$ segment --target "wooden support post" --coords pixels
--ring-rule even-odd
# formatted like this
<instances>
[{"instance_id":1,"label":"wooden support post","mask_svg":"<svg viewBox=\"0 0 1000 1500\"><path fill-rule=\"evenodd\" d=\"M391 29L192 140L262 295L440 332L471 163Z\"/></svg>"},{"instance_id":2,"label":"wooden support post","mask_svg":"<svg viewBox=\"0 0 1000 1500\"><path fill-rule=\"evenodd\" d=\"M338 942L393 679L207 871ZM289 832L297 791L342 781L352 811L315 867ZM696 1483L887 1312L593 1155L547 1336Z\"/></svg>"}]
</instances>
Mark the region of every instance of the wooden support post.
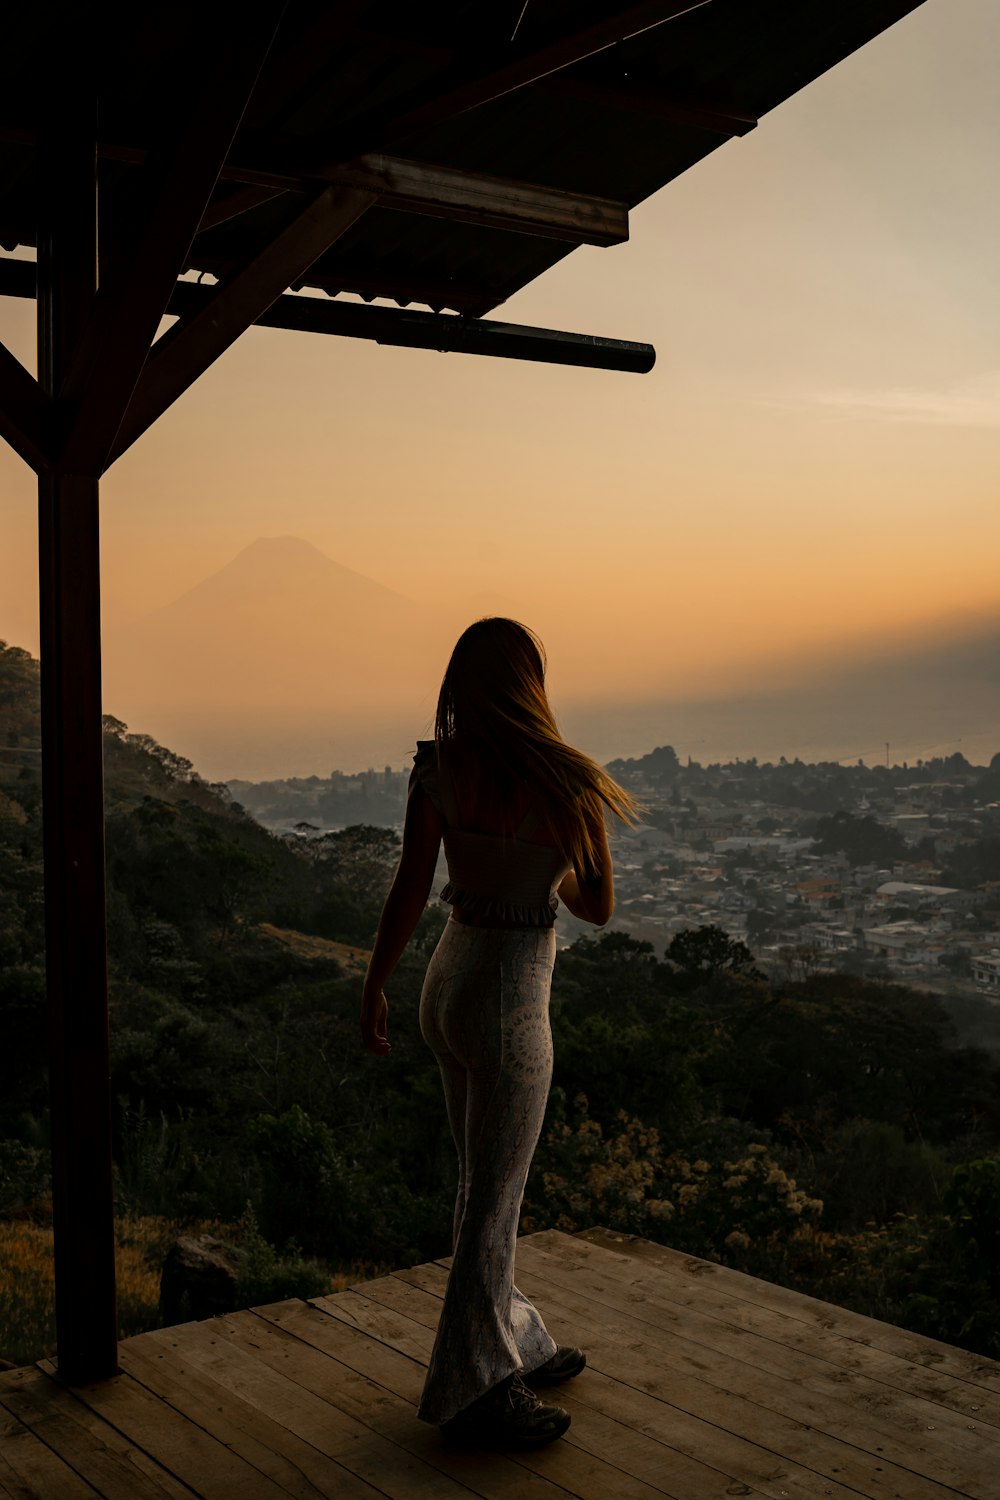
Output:
<instances>
[{"instance_id":1,"label":"wooden support post","mask_svg":"<svg viewBox=\"0 0 1000 1500\"><path fill-rule=\"evenodd\" d=\"M108 1378L118 1371L108 1027L102 740L98 478L52 468L39 475L40 591L44 856L58 1370L67 1383L82 1384ZM94 75L80 62L55 69L52 117L40 134L38 160L39 235L38 256L39 384L52 402L53 425L62 425L53 401L68 374L93 307L97 286L96 107L85 81Z\"/></svg>"}]
</instances>

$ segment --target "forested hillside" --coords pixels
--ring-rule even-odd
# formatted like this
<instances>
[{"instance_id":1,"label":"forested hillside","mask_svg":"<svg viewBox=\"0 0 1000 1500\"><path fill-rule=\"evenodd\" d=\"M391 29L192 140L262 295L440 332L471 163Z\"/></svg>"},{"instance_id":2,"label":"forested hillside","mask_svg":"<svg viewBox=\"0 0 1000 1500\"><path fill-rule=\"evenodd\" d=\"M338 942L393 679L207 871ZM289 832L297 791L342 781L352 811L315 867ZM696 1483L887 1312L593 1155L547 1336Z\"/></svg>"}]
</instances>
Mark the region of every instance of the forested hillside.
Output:
<instances>
[{"instance_id":1,"label":"forested hillside","mask_svg":"<svg viewBox=\"0 0 1000 1500\"><path fill-rule=\"evenodd\" d=\"M679 934L664 954L619 933L580 941L558 959L553 995L556 1071L549 1116L525 1203L524 1226L610 1224L849 1304L995 1356L1000 1354L1000 1119L997 1068L986 1054L957 1047L939 1001L896 986L834 975L765 981L747 948L711 927ZM106 722L113 1093L119 1210L124 1219L234 1224L248 1213L269 1245L337 1265L414 1263L447 1252L454 1164L435 1065L418 1037L417 1006L423 966L443 919L432 907L389 989L392 1056L376 1061L359 1048L357 949L369 945L398 845L391 831L355 827L300 846L272 837L180 757L111 719ZM0 648L0 1214L9 1223L44 1222L47 1189L37 666L25 652Z\"/></svg>"}]
</instances>

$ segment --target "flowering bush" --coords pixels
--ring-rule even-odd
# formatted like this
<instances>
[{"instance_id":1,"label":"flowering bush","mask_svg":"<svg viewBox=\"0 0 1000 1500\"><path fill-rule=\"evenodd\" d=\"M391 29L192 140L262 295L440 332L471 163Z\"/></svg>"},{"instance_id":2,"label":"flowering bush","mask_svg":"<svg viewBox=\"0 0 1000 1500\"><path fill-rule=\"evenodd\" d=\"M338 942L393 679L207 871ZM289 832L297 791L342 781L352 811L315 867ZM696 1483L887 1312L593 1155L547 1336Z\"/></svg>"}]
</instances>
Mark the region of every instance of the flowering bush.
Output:
<instances>
[{"instance_id":1,"label":"flowering bush","mask_svg":"<svg viewBox=\"0 0 1000 1500\"><path fill-rule=\"evenodd\" d=\"M707 1155L665 1150L658 1132L621 1110L609 1131L589 1116L586 1098L578 1095L574 1120L555 1124L539 1151L522 1226L526 1232L548 1226L571 1232L599 1223L743 1269L774 1274L792 1242L808 1241L814 1234L823 1203L799 1187L764 1142L749 1141L736 1150L713 1150Z\"/></svg>"}]
</instances>

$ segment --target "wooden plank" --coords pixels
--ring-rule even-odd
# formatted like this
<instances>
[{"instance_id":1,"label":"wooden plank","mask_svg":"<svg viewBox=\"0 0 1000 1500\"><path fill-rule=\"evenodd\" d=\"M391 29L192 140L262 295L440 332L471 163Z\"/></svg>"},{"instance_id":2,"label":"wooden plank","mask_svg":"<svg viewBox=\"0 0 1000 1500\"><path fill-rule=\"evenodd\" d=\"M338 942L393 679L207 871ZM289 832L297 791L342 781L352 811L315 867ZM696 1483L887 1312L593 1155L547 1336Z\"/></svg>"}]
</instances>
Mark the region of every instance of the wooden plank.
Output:
<instances>
[{"instance_id":1,"label":"wooden plank","mask_svg":"<svg viewBox=\"0 0 1000 1500\"><path fill-rule=\"evenodd\" d=\"M125 1373L100 1384L76 1387L73 1394L96 1414L205 1500L283 1500L288 1491L241 1454L239 1429L226 1424L224 1414L205 1411L200 1414L205 1422L218 1418L213 1425L227 1435L221 1438L176 1411L168 1402ZM52 1370L51 1362L43 1360L42 1369Z\"/></svg>"},{"instance_id":2,"label":"wooden plank","mask_svg":"<svg viewBox=\"0 0 1000 1500\"><path fill-rule=\"evenodd\" d=\"M678 1374L678 1340L671 1338L659 1347L656 1330L648 1328L639 1318L606 1311L600 1303L518 1271L518 1278L526 1292L538 1300L556 1338L578 1343L586 1330L588 1356L596 1368L616 1380L713 1421L739 1436L747 1436L764 1447L772 1447L774 1431L782 1432L780 1455L795 1457L806 1468L817 1468L812 1456L817 1452L824 1461L818 1470L830 1479L839 1474L848 1485L857 1476L876 1486L870 1493L880 1496L897 1493L880 1486L879 1471L895 1473L911 1487L922 1482L899 1466L881 1462L881 1454L858 1467L852 1446L815 1429L809 1422L760 1405L752 1396L708 1381L710 1372L699 1373L700 1360L682 1362L691 1367ZM398 1311L408 1307L415 1321L433 1322L444 1283L443 1267L424 1266L370 1283L375 1297ZM915 1494L942 1496L942 1486L930 1483ZM586 1387L577 1386L578 1400L586 1400ZM426 1286L437 1279L437 1293ZM423 1286L412 1285L413 1279L425 1282Z\"/></svg>"},{"instance_id":3,"label":"wooden plank","mask_svg":"<svg viewBox=\"0 0 1000 1500\"><path fill-rule=\"evenodd\" d=\"M374 195L329 188L322 191L266 248L211 292L202 309L179 323L160 339L142 374L112 452L112 460L118 457L250 326L373 204Z\"/></svg>"},{"instance_id":4,"label":"wooden plank","mask_svg":"<svg viewBox=\"0 0 1000 1500\"><path fill-rule=\"evenodd\" d=\"M734 1326L691 1307L682 1309L662 1297L653 1280L640 1288L612 1278L600 1263L601 1252L596 1252L594 1264L567 1264L562 1254L549 1254L534 1245L521 1245L518 1258L519 1270L526 1265L547 1280L595 1298L605 1306L636 1313L652 1325L683 1339L686 1347L694 1346L794 1383L800 1391L815 1393L819 1401L848 1405L862 1421L877 1411L879 1418L908 1432L939 1431L941 1441L952 1441L962 1448L969 1447L969 1431L982 1429L984 1440L997 1442L1000 1459L1000 1430L934 1401L908 1393L893 1385L829 1363L808 1350L795 1350L739 1326Z\"/></svg>"},{"instance_id":5,"label":"wooden plank","mask_svg":"<svg viewBox=\"0 0 1000 1500\"><path fill-rule=\"evenodd\" d=\"M539 1302L546 1317L554 1306L598 1334L602 1362L597 1367L691 1410L706 1411L706 1401L720 1414L713 1420L762 1442L780 1427L790 1436L782 1437L782 1453L793 1456L784 1445L798 1431L807 1435L810 1457L799 1449L799 1457L816 1468L818 1454L824 1454L822 1473L845 1476L854 1468L867 1476L894 1470L919 1495L940 1493L942 1487L987 1500L995 1489L998 1453L994 1444L992 1459L978 1430L966 1452L943 1439L935 1427L933 1438L920 1427L889 1417L884 1407L863 1416L843 1402L802 1391L797 1383L773 1376L735 1358L723 1356L658 1329L646 1320L644 1309L628 1312L542 1277L519 1264L518 1280L526 1294ZM620 1350L629 1347L634 1365L622 1364Z\"/></svg>"},{"instance_id":6,"label":"wooden plank","mask_svg":"<svg viewBox=\"0 0 1000 1500\"><path fill-rule=\"evenodd\" d=\"M725 1281L695 1280L672 1267L649 1266L643 1258L617 1257L603 1247L596 1252L598 1259L592 1262L587 1256L594 1246L578 1238L572 1250L560 1245L556 1253L564 1264L583 1267L594 1265L621 1280L637 1296L653 1295L678 1307L680 1317L685 1309L763 1337L788 1350L802 1352L829 1363L834 1369L860 1374L945 1407L969 1419L995 1427L1000 1426L1000 1395L956 1377L873 1347L865 1340L850 1338L790 1316L787 1312L730 1295L725 1289ZM538 1242L534 1236L524 1244Z\"/></svg>"},{"instance_id":7,"label":"wooden plank","mask_svg":"<svg viewBox=\"0 0 1000 1500\"><path fill-rule=\"evenodd\" d=\"M660 1489L625 1471L618 1464L618 1447L607 1448L585 1427L575 1426L557 1443L536 1453L517 1453L516 1461L535 1471L548 1473L580 1500L601 1500L613 1496L618 1500L651 1500L651 1496L674 1493L668 1489ZM419 1302L424 1294L391 1276L362 1284L365 1291L374 1290L379 1293L378 1301L385 1297L412 1304L414 1327L410 1337L423 1343L425 1361L429 1355L441 1303L430 1296ZM374 1299L350 1291L322 1301L325 1305L336 1304L349 1320L370 1321L375 1331L384 1326Z\"/></svg>"},{"instance_id":8,"label":"wooden plank","mask_svg":"<svg viewBox=\"0 0 1000 1500\"><path fill-rule=\"evenodd\" d=\"M563 1240L577 1238L679 1274L690 1284L719 1283L729 1295L784 1312L806 1323L843 1336L991 1390L1000 1390L1000 1363L910 1331L751 1276L647 1241L596 1228L577 1236L565 1236L556 1231L543 1231L547 1244L562 1244Z\"/></svg>"},{"instance_id":9,"label":"wooden plank","mask_svg":"<svg viewBox=\"0 0 1000 1500\"><path fill-rule=\"evenodd\" d=\"M441 1266L435 1265L431 1274L435 1280L435 1293L419 1298L414 1296L415 1286L408 1280L410 1272L397 1273L351 1287L343 1296L354 1294L401 1313L434 1334L439 1320L447 1273Z\"/></svg>"},{"instance_id":10,"label":"wooden plank","mask_svg":"<svg viewBox=\"0 0 1000 1500\"><path fill-rule=\"evenodd\" d=\"M365 1332L369 1336L379 1340L388 1347L406 1354L420 1364L422 1371L426 1372L433 1337L428 1337L426 1325L417 1329L409 1317L395 1315L357 1290L315 1299L310 1304Z\"/></svg>"},{"instance_id":11,"label":"wooden plank","mask_svg":"<svg viewBox=\"0 0 1000 1500\"><path fill-rule=\"evenodd\" d=\"M692 1416L589 1368L571 1387L562 1387L552 1394L574 1412L575 1426L569 1430L576 1442L588 1447L594 1442L599 1455L632 1449L628 1461L638 1466L649 1458L631 1438L630 1429L638 1429L645 1438L658 1444L657 1457L665 1469L669 1469L679 1493L687 1493L675 1459L685 1457L696 1464L710 1466L726 1474L725 1494L761 1493L779 1500L802 1497L817 1500L855 1500L856 1492L743 1438L719 1430L698 1416ZM350 1328L371 1332L374 1338L384 1337L392 1324L407 1323L406 1315L383 1308L379 1303L353 1292L322 1300L331 1318L350 1319ZM424 1309L414 1303L413 1310L422 1320L410 1323L412 1336L429 1351L433 1338ZM609 1417L619 1424L608 1444L600 1424L592 1425L594 1415ZM406 1300L400 1289L389 1289L396 1300ZM706 1490L694 1489L694 1500L712 1489L708 1484ZM872 1491L889 1500L890 1491Z\"/></svg>"},{"instance_id":12,"label":"wooden plank","mask_svg":"<svg viewBox=\"0 0 1000 1500\"><path fill-rule=\"evenodd\" d=\"M316 1353L309 1370L313 1383L302 1382L259 1356L259 1346L268 1339L267 1328L248 1312L144 1335L141 1341L145 1369L156 1383L171 1380L171 1401L183 1400L184 1385L198 1389L200 1401L213 1389L229 1410L237 1402L244 1409L246 1425L275 1451L296 1462L317 1488L302 1494L407 1494L418 1493L430 1500L457 1500L463 1489L447 1476L400 1448L384 1425L392 1421L377 1407L363 1423L341 1409L337 1400L340 1383L357 1379L352 1372ZM300 1353L307 1362L310 1354L303 1345ZM139 1355L128 1350L129 1361Z\"/></svg>"},{"instance_id":13,"label":"wooden plank","mask_svg":"<svg viewBox=\"0 0 1000 1500\"><path fill-rule=\"evenodd\" d=\"M562 1500L566 1492L555 1480L531 1472L510 1457L454 1450L442 1443L436 1428L417 1420L415 1410L424 1380L426 1366L314 1307L299 1303L259 1309L230 1320L229 1339L257 1349L257 1356L307 1388L319 1392L342 1411L377 1430L405 1451L446 1474L485 1500Z\"/></svg>"},{"instance_id":14,"label":"wooden plank","mask_svg":"<svg viewBox=\"0 0 1000 1500\"><path fill-rule=\"evenodd\" d=\"M286 0L270 0L247 9L236 28L226 10L209 7L198 19L196 31L185 53L186 76L175 81L176 119L164 123L162 147L148 152L142 169L128 176L122 190L127 195L136 179L133 201L122 207L102 249L101 284L91 318L59 396L63 408L74 415L60 461L70 472L100 475L142 370L177 277L185 268L186 258L268 52Z\"/></svg>"},{"instance_id":15,"label":"wooden plank","mask_svg":"<svg viewBox=\"0 0 1000 1500\"><path fill-rule=\"evenodd\" d=\"M568 1341L586 1335L588 1356L594 1368L612 1381L611 1411L633 1409L644 1430L721 1467L734 1461L734 1449L753 1449L766 1477L779 1474L779 1490L786 1488L786 1474L808 1493L823 1495L836 1483L876 1500L953 1500L955 1490L915 1474L880 1451L870 1454L795 1417L768 1409L745 1396L725 1389L689 1370L675 1370L673 1341L661 1348L626 1321L607 1314L600 1322L586 1320L595 1316L591 1307L582 1311L571 1296L539 1287L533 1292L543 1303L545 1315L554 1335ZM588 1387L580 1385L578 1400L591 1400Z\"/></svg>"},{"instance_id":16,"label":"wooden plank","mask_svg":"<svg viewBox=\"0 0 1000 1500\"><path fill-rule=\"evenodd\" d=\"M602 1456L613 1451L618 1465L636 1477L659 1485L679 1500L706 1500L725 1495L733 1482L731 1475L722 1474L695 1460L677 1454L642 1433L629 1432L625 1426L605 1422L596 1411L584 1413L580 1409L574 1414L576 1439L587 1438L583 1445ZM424 1370L349 1323L336 1318L336 1298L324 1299L331 1312L325 1316L318 1308L292 1308L275 1319L275 1326L335 1355L343 1362L415 1403L419 1396ZM475 1477L476 1492L521 1500L522 1495L544 1494L541 1477L520 1469L516 1488L510 1490L510 1465L502 1466L502 1489L495 1484L496 1464L492 1456L479 1459L485 1471ZM423 1424L418 1424L441 1455L449 1454ZM561 1404L573 1394L570 1387L563 1387L551 1396ZM769 1494L777 1492L752 1489L748 1493ZM785 1490L786 1496L800 1493L794 1490ZM464 1465L469 1455L460 1455Z\"/></svg>"},{"instance_id":17,"label":"wooden plank","mask_svg":"<svg viewBox=\"0 0 1000 1500\"><path fill-rule=\"evenodd\" d=\"M237 1362L234 1386L219 1381L189 1357L193 1330L200 1325L183 1325L183 1348L174 1337L160 1345L147 1334L130 1341L123 1353L124 1370L165 1404L248 1461L283 1492L302 1500L318 1500L331 1493L371 1500L375 1491L356 1476L350 1464L341 1464L336 1448L351 1449L351 1439L333 1430L324 1450L304 1442L286 1427L281 1411L271 1413L247 1398L247 1388L252 1388L256 1372L243 1370Z\"/></svg>"},{"instance_id":18,"label":"wooden plank","mask_svg":"<svg viewBox=\"0 0 1000 1500\"><path fill-rule=\"evenodd\" d=\"M0 1414L0 1485L5 1493L17 1500L90 1500L97 1492L55 1454L29 1428L3 1410Z\"/></svg>"},{"instance_id":19,"label":"wooden plank","mask_svg":"<svg viewBox=\"0 0 1000 1500\"><path fill-rule=\"evenodd\" d=\"M179 1500L192 1492L86 1407L57 1382L35 1368L25 1368L0 1377L0 1404L14 1415L107 1500Z\"/></svg>"}]
</instances>

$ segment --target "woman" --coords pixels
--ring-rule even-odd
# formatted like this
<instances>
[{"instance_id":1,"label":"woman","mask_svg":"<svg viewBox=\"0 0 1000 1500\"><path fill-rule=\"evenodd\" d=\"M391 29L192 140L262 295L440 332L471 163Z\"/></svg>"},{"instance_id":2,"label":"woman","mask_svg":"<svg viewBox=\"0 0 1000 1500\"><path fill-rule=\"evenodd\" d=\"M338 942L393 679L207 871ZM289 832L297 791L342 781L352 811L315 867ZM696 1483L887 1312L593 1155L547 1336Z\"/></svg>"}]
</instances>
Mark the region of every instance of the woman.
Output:
<instances>
[{"instance_id":1,"label":"woman","mask_svg":"<svg viewBox=\"0 0 1000 1500\"><path fill-rule=\"evenodd\" d=\"M384 987L427 903L442 839L450 876L441 896L454 910L428 967L421 998L420 1030L437 1057L459 1160L453 1263L418 1416L440 1425L449 1440L490 1447L534 1447L560 1436L570 1424L569 1413L538 1398L526 1385L549 1386L581 1372L586 1360L580 1349L557 1348L533 1306L513 1285L514 1252L520 1207L530 1162L541 1130L553 1064L548 1012L557 895L575 916L602 926L614 910L612 868L605 827L605 806L627 822L634 818L632 800L599 766L561 739L545 691L543 649L529 630L510 619L488 618L474 623L458 640L444 677L437 707L434 742L419 743L410 783L400 863L385 903L364 987L361 1022L364 1045L378 1056L389 1053Z\"/></svg>"}]
</instances>

